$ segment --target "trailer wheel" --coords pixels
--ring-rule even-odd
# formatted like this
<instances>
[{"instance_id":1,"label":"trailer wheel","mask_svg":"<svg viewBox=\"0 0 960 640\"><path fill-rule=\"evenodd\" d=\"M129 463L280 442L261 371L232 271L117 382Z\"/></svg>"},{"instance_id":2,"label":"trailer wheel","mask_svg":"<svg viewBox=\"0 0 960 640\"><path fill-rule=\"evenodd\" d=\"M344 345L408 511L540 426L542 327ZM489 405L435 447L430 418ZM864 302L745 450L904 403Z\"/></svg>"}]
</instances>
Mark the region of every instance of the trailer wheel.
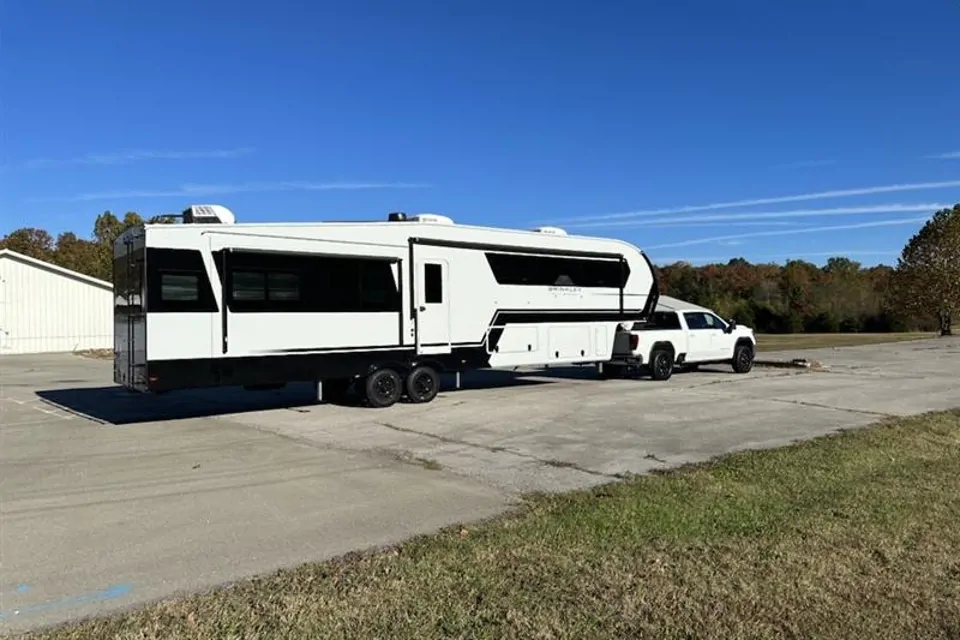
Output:
<instances>
[{"instance_id":1,"label":"trailer wheel","mask_svg":"<svg viewBox=\"0 0 960 640\"><path fill-rule=\"evenodd\" d=\"M674 366L674 360L673 353L665 349L658 349L652 353L650 360L650 369L652 379L662 381L669 379L672 375Z\"/></svg>"},{"instance_id":2,"label":"trailer wheel","mask_svg":"<svg viewBox=\"0 0 960 640\"><path fill-rule=\"evenodd\" d=\"M750 345L746 344L740 344L735 347L732 366L735 373L744 374L752 370L754 359L754 351Z\"/></svg>"},{"instance_id":3,"label":"trailer wheel","mask_svg":"<svg viewBox=\"0 0 960 640\"><path fill-rule=\"evenodd\" d=\"M439 392L440 384L439 376L433 368L425 365L421 365L414 368L406 377L405 386L406 393L410 401L414 403L424 403L432 401Z\"/></svg>"},{"instance_id":4,"label":"trailer wheel","mask_svg":"<svg viewBox=\"0 0 960 640\"><path fill-rule=\"evenodd\" d=\"M399 399L402 392L402 380L400 376L394 369L384 368L376 371L367 376L364 381L364 388L366 400L371 407L378 408L384 408L394 405Z\"/></svg>"}]
</instances>

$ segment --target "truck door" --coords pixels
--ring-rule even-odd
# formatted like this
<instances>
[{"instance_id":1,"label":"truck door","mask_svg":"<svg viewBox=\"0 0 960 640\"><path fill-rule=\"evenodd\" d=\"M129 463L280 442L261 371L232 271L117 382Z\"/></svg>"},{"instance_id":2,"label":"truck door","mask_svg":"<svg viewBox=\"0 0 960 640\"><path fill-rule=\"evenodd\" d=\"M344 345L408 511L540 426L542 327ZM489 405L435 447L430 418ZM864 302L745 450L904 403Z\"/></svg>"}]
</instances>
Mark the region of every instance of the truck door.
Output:
<instances>
[{"instance_id":1,"label":"truck door","mask_svg":"<svg viewBox=\"0 0 960 640\"><path fill-rule=\"evenodd\" d=\"M414 245L413 274L412 280L414 287L413 295L416 348L418 354L442 354L451 352L451 315L450 311L451 291L449 285L449 264L445 258L441 257L434 247Z\"/></svg>"},{"instance_id":2,"label":"truck door","mask_svg":"<svg viewBox=\"0 0 960 640\"><path fill-rule=\"evenodd\" d=\"M686 361L691 362L699 362L711 360L714 356L713 337L713 332L705 314L701 312L685 312L683 316L688 329L687 333L688 339L688 351Z\"/></svg>"}]
</instances>

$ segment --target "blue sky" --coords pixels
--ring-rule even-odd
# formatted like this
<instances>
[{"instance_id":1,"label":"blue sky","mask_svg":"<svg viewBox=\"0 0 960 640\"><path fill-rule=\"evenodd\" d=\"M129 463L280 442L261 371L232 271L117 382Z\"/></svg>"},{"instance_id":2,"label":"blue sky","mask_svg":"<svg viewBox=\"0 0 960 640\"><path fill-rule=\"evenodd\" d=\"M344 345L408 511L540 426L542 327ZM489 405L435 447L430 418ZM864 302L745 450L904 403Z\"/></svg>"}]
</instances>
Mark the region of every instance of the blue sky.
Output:
<instances>
[{"instance_id":1,"label":"blue sky","mask_svg":"<svg viewBox=\"0 0 960 640\"><path fill-rule=\"evenodd\" d=\"M781 260L794 256L821 262L830 254L846 254L864 263L894 262L904 242L936 208L960 202L960 54L956 48L960 3L944 0L683 1L377 2L297 2L0 0L0 233L26 224L87 234L99 211L175 212L192 203L225 203L243 221L383 218L390 210L442 212L459 222L515 227L556 224L574 232L622 237L647 250L655 260Z\"/></svg>"}]
</instances>

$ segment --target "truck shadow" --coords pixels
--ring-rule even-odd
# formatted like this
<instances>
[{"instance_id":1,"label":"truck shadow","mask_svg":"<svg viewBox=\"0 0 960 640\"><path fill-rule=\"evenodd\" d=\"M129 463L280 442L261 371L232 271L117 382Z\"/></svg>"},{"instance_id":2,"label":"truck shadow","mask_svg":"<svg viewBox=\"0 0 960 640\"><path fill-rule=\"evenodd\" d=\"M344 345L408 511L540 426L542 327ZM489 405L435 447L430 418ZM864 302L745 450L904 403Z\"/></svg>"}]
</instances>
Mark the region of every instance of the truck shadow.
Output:
<instances>
[{"instance_id":1,"label":"truck shadow","mask_svg":"<svg viewBox=\"0 0 960 640\"><path fill-rule=\"evenodd\" d=\"M286 409L291 410L318 405L315 386L308 383L294 383L280 389L252 391L237 387L185 390L159 395L134 393L117 385L39 390L34 393L43 401L56 408L100 423L119 426L139 423L219 416L260 411ZM549 380L530 379L537 372L487 371L474 371L461 375L460 390L479 390L551 384ZM454 375L443 375L441 392L456 392ZM365 409L360 402L347 402L342 405Z\"/></svg>"}]
</instances>

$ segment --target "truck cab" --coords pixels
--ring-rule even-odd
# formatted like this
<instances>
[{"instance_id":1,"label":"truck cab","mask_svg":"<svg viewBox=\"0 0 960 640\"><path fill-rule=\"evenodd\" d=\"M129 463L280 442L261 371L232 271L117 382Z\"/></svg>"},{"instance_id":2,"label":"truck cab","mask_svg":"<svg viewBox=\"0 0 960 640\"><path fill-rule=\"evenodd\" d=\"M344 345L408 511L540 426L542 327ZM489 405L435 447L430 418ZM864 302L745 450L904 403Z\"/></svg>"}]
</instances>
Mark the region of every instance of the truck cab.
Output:
<instances>
[{"instance_id":1,"label":"truck cab","mask_svg":"<svg viewBox=\"0 0 960 640\"><path fill-rule=\"evenodd\" d=\"M723 320L713 310L663 296L655 311L647 322L639 322L618 332L615 338L612 359L603 366L607 376L619 377L627 371L646 369L655 380L667 380L677 366L689 368L710 364L730 364L736 373L746 373L752 369L756 348L756 339L752 329L732 321Z\"/></svg>"}]
</instances>

